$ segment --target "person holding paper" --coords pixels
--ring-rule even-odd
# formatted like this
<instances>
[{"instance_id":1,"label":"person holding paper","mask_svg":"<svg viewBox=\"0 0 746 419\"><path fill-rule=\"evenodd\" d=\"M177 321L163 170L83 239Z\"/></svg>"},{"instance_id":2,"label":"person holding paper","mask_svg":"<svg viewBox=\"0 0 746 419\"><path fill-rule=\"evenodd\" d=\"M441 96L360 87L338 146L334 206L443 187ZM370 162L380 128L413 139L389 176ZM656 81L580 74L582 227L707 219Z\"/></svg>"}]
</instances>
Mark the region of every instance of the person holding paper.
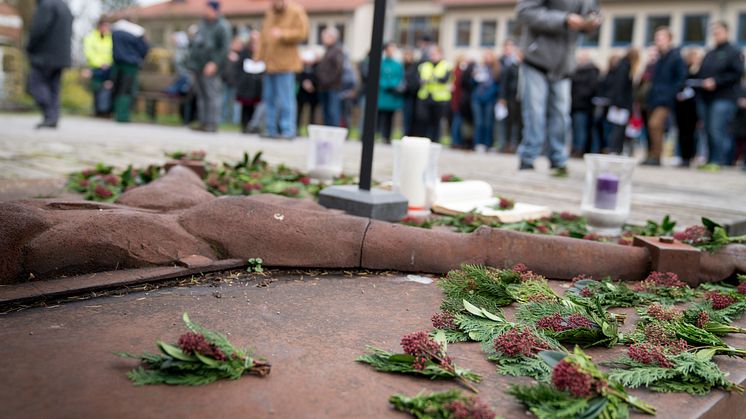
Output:
<instances>
[{"instance_id":1,"label":"person holding paper","mask_svg":"<svg viewBox=\"0 0 746 419\"><path fill-rule=\"evenodd\" d=\"M243 133L250 133L249 124L254 116L257 107L261 101L262 93L262 80L266 67L263 62L255 60L259 41L259 32L253 31L250 35L249 41L239 53L238 59L236 63L238 76L237 78L236 99L241 106L241 125Z\"/></svg>"},{"instance_id":2,"label":"person holding paper","mask_svg":"<svg viewBox=\"0 0 746 419\"><path fill-rule=\"evenodd\" d=\"M705 55L696 78L701 79L701 112L708 141L709 151L708 164L713 165L713 170L722 165L731 164L733 147L733 139L730 131L737 109L738 88L744 71L744 60L740 48L732 44L729 40L729 30L726 22L715 22L712 26L712 37L715 43L715 47Z\"/></svg>"},{"instance_id":3,"label":"person holding paper","mask_svg":"<svg viewBox=\"0 0 746 419\"><path fill-rule=\"evenodd\" d=\"M673 36L670 28L663 26L656 30L654 36L654 42L659 54L659 57L654 67L650 89L647 94L646 100L650 113L648 123L648 130L649 152L647 158L642 164L649 166L661 166L661 161L666 125L676 102L676 96L683 85L686 77L686 68L679 49L673 46Z\"/></svg>"},{"instance_id":4,"label":"person holding paper","mask_svg":"<svg viewBox=\"0 0 746 419\"><path fill-rule=\"evenodd\" d=\"M610 69L606 79L610 107L607 115L607 119L611 124L612 128L608 140L608 152L614 154L622 154L626 135L626 130L632 110L633 100L633 81L640 59L639 49L631 48L623 58L621 58L614 68Z\"/></svg>"}]
</instances>

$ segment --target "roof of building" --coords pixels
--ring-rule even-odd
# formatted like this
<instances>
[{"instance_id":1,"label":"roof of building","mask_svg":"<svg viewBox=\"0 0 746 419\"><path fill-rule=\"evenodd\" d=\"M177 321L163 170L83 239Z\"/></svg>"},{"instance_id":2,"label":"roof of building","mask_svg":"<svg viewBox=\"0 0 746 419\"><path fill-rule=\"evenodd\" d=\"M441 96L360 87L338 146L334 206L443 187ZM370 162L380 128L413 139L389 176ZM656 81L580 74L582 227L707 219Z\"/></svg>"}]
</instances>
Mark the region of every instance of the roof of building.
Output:
<instances>
[{"instance_id":1,"label":"roof of building","mask_svg":"<svg viewBox=\"0 0 746 419\"><path fill-rule=\"evenodd\" d=\"M136 8L128 11L143 20L169 18L198 18L202 13L206 0L172 0L150 6ZM302 6L310 13L337 12L353 11L361 5L369 2L371 0L293 0ZM271 0L221 0L221 12L227 16L260 15L271 6Z\"/></svg>"}]
</instances>

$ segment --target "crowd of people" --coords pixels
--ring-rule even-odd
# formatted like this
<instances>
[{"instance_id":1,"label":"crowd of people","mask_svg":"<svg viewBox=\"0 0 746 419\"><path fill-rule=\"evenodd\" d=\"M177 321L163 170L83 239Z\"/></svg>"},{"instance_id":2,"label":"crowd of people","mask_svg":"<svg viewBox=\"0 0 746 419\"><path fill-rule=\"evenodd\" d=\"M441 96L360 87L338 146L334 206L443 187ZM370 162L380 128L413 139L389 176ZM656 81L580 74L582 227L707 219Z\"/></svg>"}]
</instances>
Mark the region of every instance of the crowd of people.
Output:
<instances>
[{"instance_id":1,"label":"crowd of people","mask_svg":"<svg viewBox=\"0 0 746 419\"><path fill-rule=\"evenodd\" d=\"M452 63L445 59L441 48L424 35L414 48L399 48L394 42L385 44L379 82L378 129L381 140L388 144L395 135L423 136L438 142L449 136L451 147L484 153L489 150L520 155L520 170L532 170L536 159L544 154L558 174L566 174L566 160L589 152L631 155L644 138L648 149L643 165L660 166L667 132L677 134L675 153L686 168L699 156L707 156L706 169L735 164L744 154L746 135L746 90L742 84L744 65L741 50L731 42L728 26L722 21L710 25L714 47L703 56L698 49L683 50L673 45L673 34L667 26L655 30L654 45L642 54L636 47L611 58L603 73L584 49L576 53L579 36L596 31L604 21L594 1L574 0L551 6L540 0L521 0L516 11L522 30L519 46L508 38L498 51L486 49L480 57L461 55ZM289 0L273 0L260 30L233 30L221 12L220 1L205 1L202 19L187 31L172 35L174 81L164 92L184 99L183 119L197 130L216 133L220 123L239 123L243 131L273 138L294 138L305 123L354 128L356 109L365 107L368 58L354 65L335 27L326 27L320 34L323 51L300 47L308 37L308 17L301 6ZM84 40L95 114L129 122L140 67L149 50L145 29L124 17L111 24L104 18ZM59 78L62 68L70 66L70 45L62 45L70 36L72 17L61 0L42 0L33 23L28 48L32 63L28 89L45 113L40 127L55 127L59 116Z\"/></svg>"},{"instance_id":2,"label":"crowd of people","mask_svg":"<svg viewBox=\"0 0 746 419\"><path fill-rule=\"evenodd\" d=\"M746 88L742 83L744 63L740 48L729 41L729 28L724 22L715 22L710 29L715 46L703 56L699 49L690 48L683 51L672 44L673 35L669 27L660 27L654 33L654 44L645 52L647 60L645 68L639 69L642 58L638 48L630 48L625 54L611 57L605 75L582 53L578 60L578 68L572 79L572 117L573 133L572 154L578 156L588 152L632 155L636 141L644 137L647 141L647 156L642 165L660 166L667 131L675 135L675 153L681 167L690 167L698 156L707 158L703 168L715 170L721 166L733 165L744 156L746 145Z\"/></svg>"}]
</instances>

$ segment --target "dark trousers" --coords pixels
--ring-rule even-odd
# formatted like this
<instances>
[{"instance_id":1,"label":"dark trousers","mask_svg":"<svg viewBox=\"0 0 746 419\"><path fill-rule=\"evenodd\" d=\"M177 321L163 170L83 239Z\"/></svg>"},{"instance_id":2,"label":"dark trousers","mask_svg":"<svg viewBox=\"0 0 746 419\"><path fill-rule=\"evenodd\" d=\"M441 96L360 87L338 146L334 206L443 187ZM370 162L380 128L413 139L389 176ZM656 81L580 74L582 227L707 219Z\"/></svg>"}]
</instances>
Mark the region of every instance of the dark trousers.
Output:
<instances>
[{"instance_id":1,"label":"dark trousers","mask_svg":"<svg viewBox=\"0 0 746 419\"><path fill-rule=\"evenodd\" d=\"M60 113L60 90L62 69L51 69L36 67L32 67L28 77L27 91L33 98L42 111L45 124L46 123L56 124L58 122Z\"/></svg>"},{"instance_id":2,"label":"dark trousers","mask_svg":"<svg viewBox=\"0 0 746 419\"><path fill-rule=\"evenodd\" d=\"M418 101L416 106L417 106L418 121L416 125L420 127L421 134L417 134L430 139L434 142L439 143L441 138L441 126L442 120L446 113L449 102L439 102L431 100L425 100L423 101Z\"/></svg>"},{"instance_id":3,"label":"dark trousers","mask_svg":"<svg viewBox=\"0 0 746 419\"><path fill-rule=\"evenodd\" d=\"M416 96L410 96L405 96L404 100L403 117L403 121L404 135L409 136L415 135L414 131L415 121L415 112L417 99Z\"/></svg>"},{"instance_id":4,"label":"dark trousers","mask_svg":"<svg viewBox=\"0 0 746 419\"><path fill-rule=\"evenodd\" d=\"M316 111L318 104L317 100L309 100L298 98L297 101L297 127L300 128L305 107L308 106L309 110L308 124L315 124L315 119Z\"/></svg>"},{"instance_id":5,"label":"dark trousers","mask_svg":"<svg viewBox=\"0 0 746 419\"><path fill-rule=\"evenodd\" d=\"M114 82L114 112L115 120L119 122L130 122L130 113L137 89L139 68L137 65L122 63L115 63L112 69L112 78Z\"/></svg>"},{"instance_id":6,"label":"dark trousers","mask_svg":"<svg viewBox=\"0 0 746 419\"><path fill-rule=\"evenodd\" d=\"M241 122L242 132L248 132L248 125L253 117L256 108L256 104L242 104L241 111Z\"/></svg>"},{"instance_id":7,"label":"dark trousers","mask_svg":"<svg viewBox=\"0 0 746 419\"><path fill-rule=\"evenodd\" d=\"M384 110L379 110L378 115L378 123L381 135L383 139L386 144L390 144L391 140L392 132L393 121L394 111Z\"/></svg>"},{"instance_id":8,"label":"dark trousers","mask_svg":"<svg viewBox=\"0 0 746 419\"><path fill-rule=\"evenodd\" d=\"M676 107L676 119L678 131L678 143L682 160L684 164L688 164L696 155L696 147L697 143L696 138L697 125L699 120L698 118L696 100L691 99L681 102L677 102Z\"/></svg>"}]
</instances>

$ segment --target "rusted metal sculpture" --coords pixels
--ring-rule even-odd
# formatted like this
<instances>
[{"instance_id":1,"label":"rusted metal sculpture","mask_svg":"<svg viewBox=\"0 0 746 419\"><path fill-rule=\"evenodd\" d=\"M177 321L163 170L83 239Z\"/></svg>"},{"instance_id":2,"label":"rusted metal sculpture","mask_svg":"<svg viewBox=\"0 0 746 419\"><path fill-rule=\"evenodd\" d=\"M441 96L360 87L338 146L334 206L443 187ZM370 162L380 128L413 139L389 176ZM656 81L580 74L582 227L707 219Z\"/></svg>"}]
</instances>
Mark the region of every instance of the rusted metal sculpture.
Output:
<instances>
[{"instance_id":1,"label":"rusted metal sculpture","mask_svg":"<svg viewBox=\"0 0 746 419\"><path fill-rule=\"evenodd\" d=\"M384 269L417 272L444 273L466 262L502 267L523 263L535 272L554 279L570 279L580 274L627 280L643 280L650 271L674 272L691 284L725 279L736 273L746 273L746 246L730 245L710 254L681 243L659 238L636 238L634 247L594 242L562 237L526 234L484 227L471 234L422 229L350 216L323 208L314 203L271 196L215 198L206 193L199 177L178 166L160 180L124 194L119 201L140 207L79 201L34 200L0 204L0 284L23 282L30 277L47 278L117 269L172 265L196 255L209 260L262 258L266 266L293 267Z\"/></svg>"}]
</instances>

